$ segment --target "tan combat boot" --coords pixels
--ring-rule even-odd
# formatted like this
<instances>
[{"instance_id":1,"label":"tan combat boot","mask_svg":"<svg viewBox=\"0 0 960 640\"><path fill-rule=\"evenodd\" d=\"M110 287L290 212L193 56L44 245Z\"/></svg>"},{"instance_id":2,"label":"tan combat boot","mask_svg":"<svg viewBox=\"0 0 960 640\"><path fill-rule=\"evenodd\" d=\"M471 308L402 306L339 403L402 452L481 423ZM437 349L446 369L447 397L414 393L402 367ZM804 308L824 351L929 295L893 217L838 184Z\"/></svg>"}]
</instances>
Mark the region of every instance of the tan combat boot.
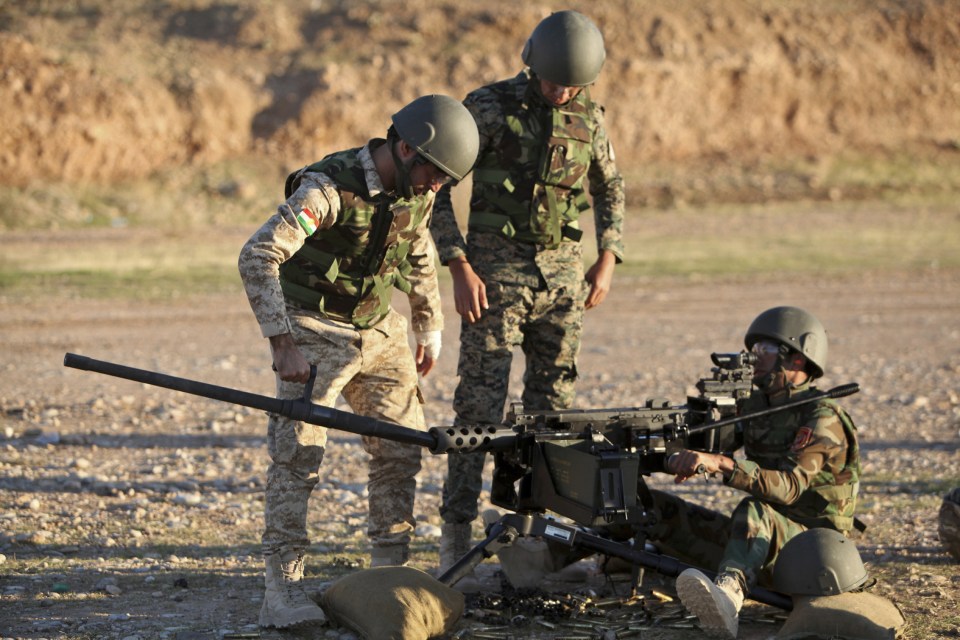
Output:
<instances>
[{"instance_id":1,"label":"tan combat boot","mask_svg":"<svg viewBox=\"0 0 960 640\"><path fill-rule=\"evenodd\" d=\"M303 574L303 556L294 551L281 554L273 554L265 556L265 592L259 619L259 626L264 627L286 628L308 623L320 625L326 622L326 616L321 608L307 596L301 585Z\"/></svg>"},{"instance_id":2,"label":"tan combat boot","mask_svg":"<svg viewBox=\"0 0 960 640\"><path fill-rule=\"evenodd\" d=\"M440 551L440 566L438 572L438 577L447 572L452 566L472 549L472 527L470 523L442 523L441 528ZM462 578L452 587L462 592L469 593L478 591L482 588L474 570Z\"/></svg>"},{"instance_id":3,"label":"tan combat boot","mask_svg":"<svg viewBox=\"0 0 960 640\"><path fill-rule=\"evenodd\" d=\"M375 547L371 549L371 568L387 566L406 566L408 561L408 555L409 553L407 545L398 544L379 547Z\"/></svg>"},{"instance_id":4,"label":"tan combat boot","mask_svg":"<svg viewBox=\"0 0 960 640\"><path fill-rule=\"evenodd\" d=\"M744 595L737 579L728 574L720 574L715 582L699 571L693 568L684 570L678 577L676 583L677 592L684 606L697 617L702 629L712 637L736 639L738 630L738 615L744 599Z\"/></svg>"}]
</instances>

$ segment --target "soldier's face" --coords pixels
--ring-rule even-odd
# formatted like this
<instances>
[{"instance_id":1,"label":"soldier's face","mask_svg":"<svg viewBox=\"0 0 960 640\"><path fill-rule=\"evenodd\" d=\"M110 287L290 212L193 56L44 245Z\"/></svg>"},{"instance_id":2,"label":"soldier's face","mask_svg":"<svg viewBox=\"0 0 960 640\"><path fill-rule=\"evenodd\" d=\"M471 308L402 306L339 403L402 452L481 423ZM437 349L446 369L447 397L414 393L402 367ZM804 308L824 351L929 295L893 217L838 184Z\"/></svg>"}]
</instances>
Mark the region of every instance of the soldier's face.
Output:
<instances>
[{"instance_id":1,"label":"soldier's face","mask_svg":"<svg viewBox=\"0 0 960 640\"><path fill-rule=\"evenodd\" d=\"M806 366L806 358L799 353L791 352L781 357L780 350L780 345L773 341L761 340L754 344L750 351L758 357L754 367L754 382L759 384L765 380L768 392L780 389L787 383L796 385L801 384L807 379Z\"/></svg>"},{"instance_id":2,"label":"soldier's face","mask_svg":"<svg viewBox=\"0 0 960 640\"><path fill-rule=\"evenodd\" d=\"M757 378L765 376L773 372L778 359L779 351L779 345L773 341L761 340L752 345L751 351L757 358L754 368L754 377Z\"/></svg>"},{"instance_id":3,"label":"soldier's face","mask_svg":"<svg viewBox=\"0 0 960 640\"><path fill-rule=\"evenodd\" d=\"M412 162L412 166L410 170L410 178L412 187L417 195L422 195L429 191L436 192L445 185L453 182L453 178L424 158L418 155Z\"/></svg>"},{"instance_id":4,"label":"soldier's face","mask_svg":"<svg viewBox=\"0 0 960 640\"><path fill-rule=\"evenodd\" d=\"M454 182L453 178L440 169L401 139L397 146L397 153L408 174L411 188L415 195L420 196L430 191L436 192L445 185Z\"/></svg>"},{"instance_id":5,"label":"soldier's face","mask_svg":"<svg viewBox=\"0 0 960 640\"><path fill-rule=\"evenodd\" d=\"M541 93L548 102L555 106L561 106L567 103L578 95L583 87L570 87L556 84L541 78L539 80Z\"/></svg>"}]
</instances>

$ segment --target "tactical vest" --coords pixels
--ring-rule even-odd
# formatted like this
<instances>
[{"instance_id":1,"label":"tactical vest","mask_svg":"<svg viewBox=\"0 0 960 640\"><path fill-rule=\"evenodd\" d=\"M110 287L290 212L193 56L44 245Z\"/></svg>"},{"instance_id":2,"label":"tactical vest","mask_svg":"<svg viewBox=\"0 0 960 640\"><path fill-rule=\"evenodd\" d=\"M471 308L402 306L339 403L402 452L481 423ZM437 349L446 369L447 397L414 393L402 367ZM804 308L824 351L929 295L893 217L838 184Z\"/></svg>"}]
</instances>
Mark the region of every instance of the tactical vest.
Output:
<instances>
[{"instance_id":1,"label":"tactical vest","mask_svg":"<svg viewBox=\"0 0 960 640\"><path fill-rule=\"evenodd\" d=\"M350 323L362 330L374 326L388 314L394 286L406 293L412 289L407 279L412 269L408 256L419 227L430 210L430 199L425 197L401 200L382 194L374 198L369 195L358 148L333 154L291 175L285 186L287 199L298 188L301 175L306 172L324 173L337 185L341 196L341 210L335 223L327 229L319 229L307 239L303 247L280 267L280 284L286 299L300 307L317 311L329 318Z\"/></svg>"},{"instance_id":2,"label":"tactical vest","mask_svg":"<svg viewBox=\"0 0 960 640\"><path fill-rule=\"evenodd\" d=\"M825 399L799 408L778 413L751 421L743 435L747 457L767 469L778 469L780 460L790 455L799 427L816 419L814 414L826 408L837 416L842 426L847 443L846 462L835 477L824 471L813 478L810 485L796 502L790 505L776 504L770 505L788 518L806 526L829 526L844 532L863 525L854 518L860 481L861 469L856 427L849 415L833 400ZM752 398L742 410L746 413L763 407ZM799 399L816 389L810 388L794 395L791 399Z\"/></svg>"},{"instance_id":3,"label":"tactical vest","mask_svg":"<svg viewBox=\"0 0 960 640\"><path fill-rule=\"evenodd\" d=\"M505 123L500 144L482 156L474 170L469 227L497 231L517 240L554 248L565 239L579 241L582 234L577 222L581 213L590 207L584 188L586 175L592 158L592 143L596 125L591 116L593 105L586 87L568 104L553 108L539 94L535 80L524 72L516 77L487 87L502 111Z\"/></svg>"}]
</instances>

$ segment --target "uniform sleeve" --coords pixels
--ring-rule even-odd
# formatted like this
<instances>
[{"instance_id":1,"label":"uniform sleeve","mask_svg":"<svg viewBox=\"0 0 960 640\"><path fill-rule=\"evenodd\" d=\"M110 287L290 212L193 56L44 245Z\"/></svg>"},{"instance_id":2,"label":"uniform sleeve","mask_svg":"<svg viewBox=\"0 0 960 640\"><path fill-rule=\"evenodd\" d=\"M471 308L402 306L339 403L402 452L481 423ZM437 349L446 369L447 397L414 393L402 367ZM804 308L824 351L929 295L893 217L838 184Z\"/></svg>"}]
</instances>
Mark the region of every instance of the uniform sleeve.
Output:
<instances>
[{"instance_id":1,"label":"uniform sleeve","mask_svg":"<svg viewBox=\"0 0 960 640\"><path fill-rule=\"evenodd\" d=\"M451 192L451 185L446 185L440 189L436 196L433 215L430 225L430 232L436 245L436 249L439 254L441 264L446 264L453 259L466 255L466 244L463 235L459 229L452 203Z\"/></svg>"},{"instance_id":2,"label":"uniform sleeve","mask_svg":"<svg viewBox=\"0 0 960 640\"><path fill-rule=\"evenodd\" d=\"M588 171L589 189L593 202L598 250L610 250L616 257L618 262L622 262L624 254L622 236L625 205L625 191L622 177L616 166L613 148L606 131L602 107L594 106L594 116L597 126L593 144L593 158Z\"/></svg>"},{"instance_id":3,"label":"uniform sleeve","mask_svg":"<svg viewBox=\"0 0 960 640\"><path fill-rule=\"evenodd\" d=\"M430 230L441 264L447 264L450 260L466 255L466 245L464 237L458 226L451 199L451 186L444 186L437 194L434 206L433 219L430 225ZM495 102L481 90L470 94L463 102L477 122L480 142L478 157L482 159L488 149L491 149L495 142L497 110Z\"/></svg>"},{"instance_id":4,"label":"uniform sleeve","mask_svg":"<svg viewBox=\"0 0 960 640\"><path fill-rule=\"evenodd\" d=\"M427 215L419 227L417 236L412 244L408 259L412 269L407 279L411 286L408 296L411 310L411 326L414 331L426 331L443 330L443 319L436 266L436 252L430 234L430 215Z\"/></svg>"},{"instance_id":5,"label":"uniform sleeve","mask_svg":"<svg viewBox=\"0 0 960 640\"><path fill-rule=\"evenodd\" d=\"M279 279L280 265L296 253L303 245L307 237L318 229L327 228L335 221L340 209L340 197L334 184L324 174L308 173L303 176L300 186L250 238L241 249L238 267L248 299L264 338L291 332Z\"/></svg>"},{"instance_id":6,"label":"uniform sleeve","mask_svg":"<svg viewBox=\"0 0 960 640\"><path fill-rule=\"evenodd\" d=\"M778 469L764 469L752 460L737 460L734 471L726 481L727 485L747 492L758 498L770 503L788 505L796 503L805 491L816 482L817 477L826 469L834 471L843 467L846 457L848 444L839 417L830 407L821 404L817 406L810 419L798 429L789 455L783 458Z\"/></svg>"}]
</instances>

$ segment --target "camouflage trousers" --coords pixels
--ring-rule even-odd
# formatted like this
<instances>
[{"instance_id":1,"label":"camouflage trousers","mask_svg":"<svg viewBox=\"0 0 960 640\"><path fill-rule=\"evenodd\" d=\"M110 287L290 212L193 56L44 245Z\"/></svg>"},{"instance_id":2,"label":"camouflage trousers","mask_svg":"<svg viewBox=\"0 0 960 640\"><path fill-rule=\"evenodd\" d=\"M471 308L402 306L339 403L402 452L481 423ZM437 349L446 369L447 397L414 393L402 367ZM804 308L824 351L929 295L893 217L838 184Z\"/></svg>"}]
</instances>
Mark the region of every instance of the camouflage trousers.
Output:
<instances>
[{"instance_id":1,"label":"camouflage trousers","mask_svg":"<svg viewBox=\"0 0 960 640\"><path fill-rule=\"evenodd\" d=\"M779 553L787 541L808 528L785 517L768 504L753 497L744 498L729 516L689 503L670 493L652 490L655 507L659 514L658 522L646 530L647 536L656 543L662 553L701 568L729 573L736 576L745 592L757 585L768 587L772 586L772 570Z\"/></svg>"},{"instance_id":2,"label":"camouflage trousers","mask_svg":"<svg viewBox=\"0 0 960 640\"><path fill-rule=\"evenodd\" d=\"M521 399L526 409L543 410L567 408L573 403L577 376L576 362L580 346L585 290L582 280L575 280L573 286L551 289L506 283L491 279L485 282L489 307L477 323L462 321L458 370L459 380L453 403L457 425L502 424L514 348L520 346L526 361ZM448 455L448 474L443 488L442 519L448 523L469 523L477 517L485 453Z\"/></svg>"},{"instance_id":3,"label":"camouflage trousers","mask_svg":"<svg viewBox=\"0 0 960 640\"><path fill-rule=\"evenodd\" d=\"M341 393L355 413L418 429L424 428L415 363L408 344L406 318L393 311L372 329L362 330L326 320L315 314L288 307L296 343L308 361L318 366L313 395L313 403L332 407ZM327 441L325 428L271 414L268 423L268 448L272 463L268 469L265 496L265 528L262 538L264 552L269 554L303 549L309 545L307 526L308 501L320 478L319 472ZM421 467L421 449L417 446L363 436L363 449L370 455L368 477L368 535L374 547L408 543L415 524L413 513L417 474ZM284 382L278 379L277 396L285 399L303 397L304 384Z\"/></svg>"}]
</instances>

